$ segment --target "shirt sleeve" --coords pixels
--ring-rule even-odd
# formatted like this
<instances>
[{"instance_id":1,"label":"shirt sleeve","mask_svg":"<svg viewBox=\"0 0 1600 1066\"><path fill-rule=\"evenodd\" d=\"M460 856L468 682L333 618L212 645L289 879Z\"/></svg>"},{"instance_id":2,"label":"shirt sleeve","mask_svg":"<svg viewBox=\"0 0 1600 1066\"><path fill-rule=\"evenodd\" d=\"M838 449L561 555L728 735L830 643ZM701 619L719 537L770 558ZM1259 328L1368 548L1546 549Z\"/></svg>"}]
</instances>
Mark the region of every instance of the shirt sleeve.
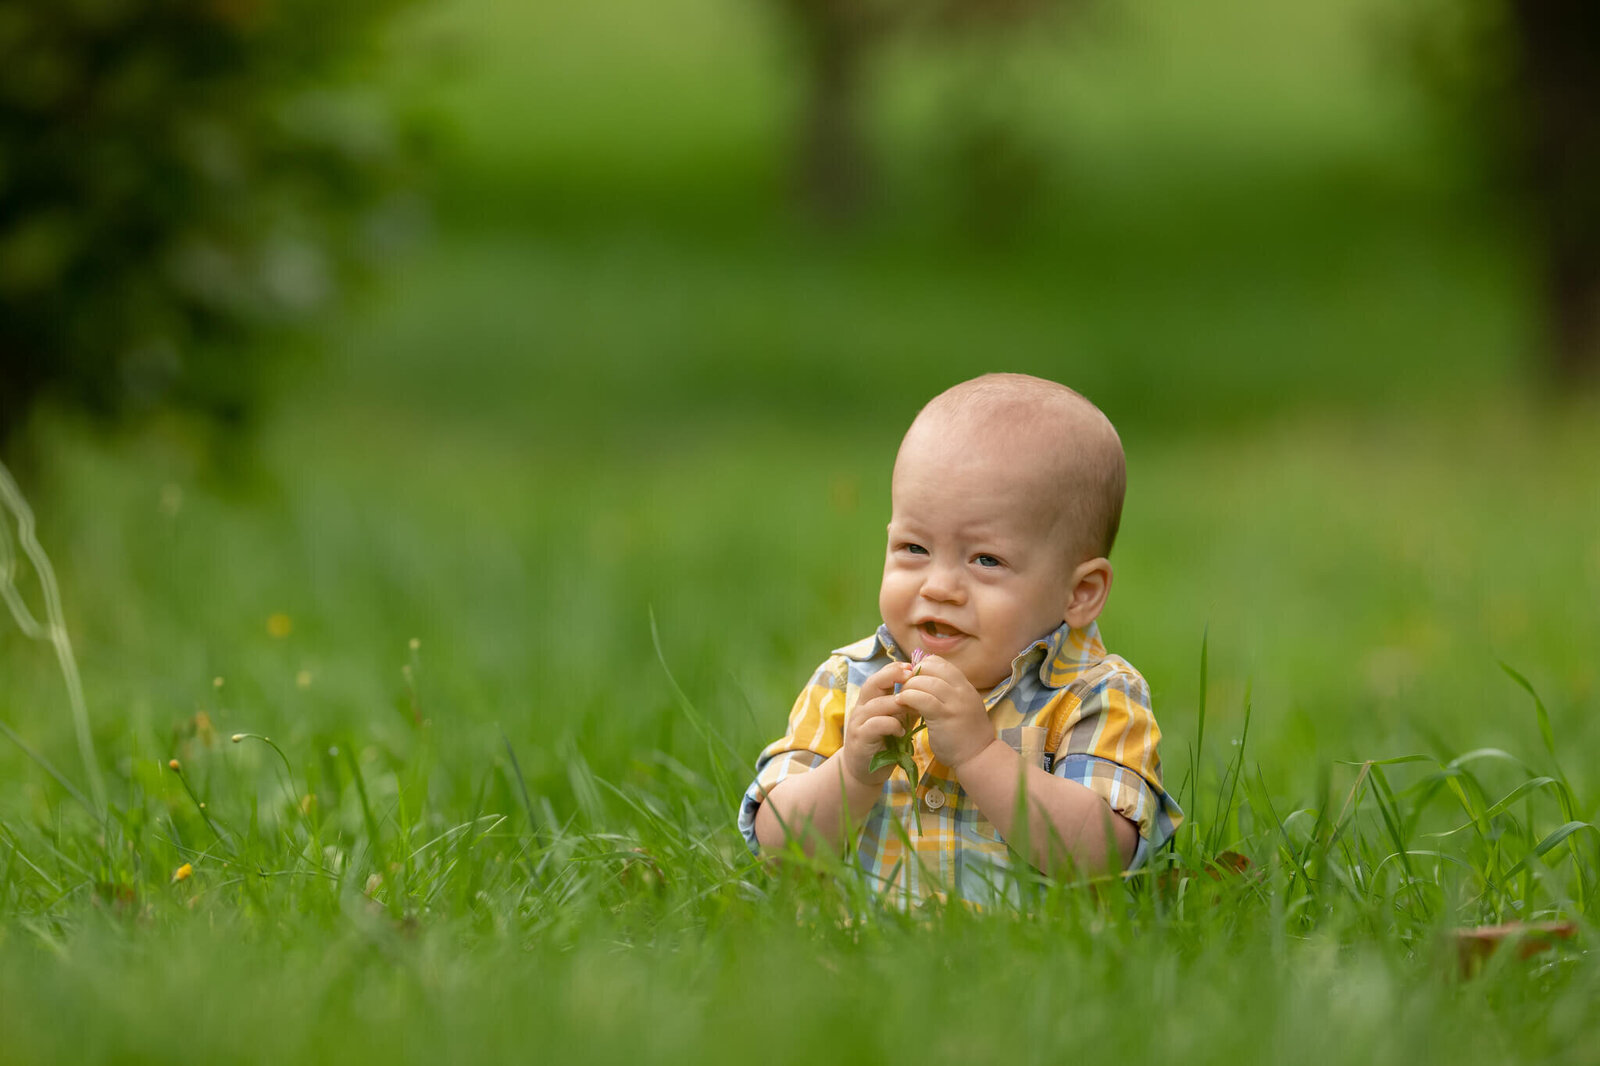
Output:
<instances>
[{"instance_id":1,"label":"shirt sleeve","mask_svg":"<svg viewBox=\"0 0 1600 1066\"><path fill-rule=\"evenodd\" d=\"M759 854L759 845L755 832L756 813L770 790L786 778L806 772L819 766L842 746L845 715L851 695L848 677L848 659L836 654L817 670L799 695L789 716L787 734L766 747L757 759L755 777L742 798L738 819L739 828L752 852Z\"/></svg>"},{"instance_id":2,"label":"shirt sleeve","mask_svg":"<svg viewBox=\"0 0 1600 1066\"><path fill-rule=\"evenodd\" d=\"M1139 841L1130 869L1138 867L1171 838L1184 814L1163 787L1158 748L1161 733L1151 710L1148 685L1136 671L1114 658L1083 681L1076 705L1063 708L1069 719L1053 754L1052 774L1079 783L1104 798L1114 811L1138 825Z\"/></svg>"}]
</instances>

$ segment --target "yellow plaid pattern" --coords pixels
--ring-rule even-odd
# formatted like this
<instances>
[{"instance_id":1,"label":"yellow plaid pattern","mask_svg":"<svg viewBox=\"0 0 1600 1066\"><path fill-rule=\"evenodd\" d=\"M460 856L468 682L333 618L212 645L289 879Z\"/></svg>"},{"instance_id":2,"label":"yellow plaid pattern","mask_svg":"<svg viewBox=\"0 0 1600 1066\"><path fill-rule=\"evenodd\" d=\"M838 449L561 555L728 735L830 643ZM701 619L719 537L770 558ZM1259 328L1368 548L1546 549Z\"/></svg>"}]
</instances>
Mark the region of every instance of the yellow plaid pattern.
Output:
<instances>
[{"instance_id":1,"label":"yellow plaid pattern","mask_svg":"<svg viewBox=\"0 0 1600 1066\"><path fill-rule=\"evenodd\" d=\"M1132 865L1137 866L1168 840L1183 816L1163 787L1158 751L1160 731L1151 712L1148 685L1124 659L1107 653L1095 625L1075 630L1064 625L1022 651L1014 660L1010 678L984 695L998 736L1046 771L1081 784L1105 798L1112 809L1138 825L1140 841ZM914 753L922 779L913 797L907 777L898 769L884 784L883 794L861 828L854 852L858 865L878 889L905 900L948 892L977 903L1010 893L1012 852L990 821L971 802L950 769L931 757L925 731L914 738ZM893 660L905 660L884 625L874 636L834 651L801 692L789 716L787 733L764 749L740 808L739 825L753 852L759 850L754 831L755 813L768 791L789 776L814 769L842 746L844 721L864 680Z\"/></svg>"}]
</instances>

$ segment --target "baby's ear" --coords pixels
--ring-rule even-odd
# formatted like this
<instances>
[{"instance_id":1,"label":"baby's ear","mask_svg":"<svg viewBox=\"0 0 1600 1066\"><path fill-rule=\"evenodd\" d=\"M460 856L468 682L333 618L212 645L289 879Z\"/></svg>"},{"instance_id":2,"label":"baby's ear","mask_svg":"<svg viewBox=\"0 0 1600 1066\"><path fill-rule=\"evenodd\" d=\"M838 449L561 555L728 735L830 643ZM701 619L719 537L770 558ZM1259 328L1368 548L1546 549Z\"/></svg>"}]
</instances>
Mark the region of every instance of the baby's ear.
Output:
<instances>
[{"instance_id":1,"label":"baby's ear","mask_svg":"<svg viewBox=\"0 0 1600 1066\"><path fill-rule=\"evenodd\" d=\"M1064 620L1071 628L1080 629L1094 622L1105 606L1112 583L1113 571L1108 559L1100 557L1080 563L1071 576L1064 613Z\"/></svg>"}]
</instances>

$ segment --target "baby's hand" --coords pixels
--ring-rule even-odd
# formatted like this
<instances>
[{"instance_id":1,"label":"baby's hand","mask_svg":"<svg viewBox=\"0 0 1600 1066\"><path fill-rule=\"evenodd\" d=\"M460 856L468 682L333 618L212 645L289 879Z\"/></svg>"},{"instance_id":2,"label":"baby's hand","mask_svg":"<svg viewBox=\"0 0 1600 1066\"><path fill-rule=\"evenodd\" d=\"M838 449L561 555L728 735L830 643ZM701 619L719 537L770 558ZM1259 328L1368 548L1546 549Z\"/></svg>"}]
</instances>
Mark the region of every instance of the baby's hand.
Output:
<instances>
[{"instance_id":1,"label":"baby's hand","mask_svg":"<svg viewBox=\"0 0 1600 1066\"><path fill-rule=\"evenodd\" d=\"M845 720L843 754L845 772L862 785L880 786L892 773L893 765L874 770L869 767L873 758L881 750L887 737L906 735L906 711L894 694L894 687L904 682L910 671L909 665L901 662L892 662L866 680L859 688L857 702Z\"/></svg>"},{"instance_id":2,"label":"baby's hand","mask_svg":"<svg viewBox=\"0 0 1600 1066\"><path fill-rule=\"evenodd\" d=\"M929 746L936 759L955 770L995 740L996 734L982 698L960 669L935 654L924 657L915 673L907 678L895 700L913 715L920 715L927 725Z\"/></svg>"}]
</instances>

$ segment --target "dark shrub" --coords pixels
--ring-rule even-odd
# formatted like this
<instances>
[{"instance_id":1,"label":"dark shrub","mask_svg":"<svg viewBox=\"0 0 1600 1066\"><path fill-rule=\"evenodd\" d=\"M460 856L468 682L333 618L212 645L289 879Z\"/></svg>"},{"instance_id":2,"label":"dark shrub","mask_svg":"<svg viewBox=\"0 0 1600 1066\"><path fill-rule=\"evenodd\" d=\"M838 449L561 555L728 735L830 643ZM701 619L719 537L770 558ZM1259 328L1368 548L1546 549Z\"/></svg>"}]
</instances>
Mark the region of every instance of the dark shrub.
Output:
<instances>
[{"instance_id":1,"label":"dark shrub","mask_svg":"<svg viewBox=\"0 0 1600 1066\"><path fill-rule=\"evenodd\" d=\"M171 405L235 423L249 411L270 339L324 309L382 248L406 201L401 194L411 135L381 95L362 84L362 65L373 60L379 29L407 0L0 0L0 442L15 432L32 406L45 396L107 422Z\"/></svg>"}]
</instances>

